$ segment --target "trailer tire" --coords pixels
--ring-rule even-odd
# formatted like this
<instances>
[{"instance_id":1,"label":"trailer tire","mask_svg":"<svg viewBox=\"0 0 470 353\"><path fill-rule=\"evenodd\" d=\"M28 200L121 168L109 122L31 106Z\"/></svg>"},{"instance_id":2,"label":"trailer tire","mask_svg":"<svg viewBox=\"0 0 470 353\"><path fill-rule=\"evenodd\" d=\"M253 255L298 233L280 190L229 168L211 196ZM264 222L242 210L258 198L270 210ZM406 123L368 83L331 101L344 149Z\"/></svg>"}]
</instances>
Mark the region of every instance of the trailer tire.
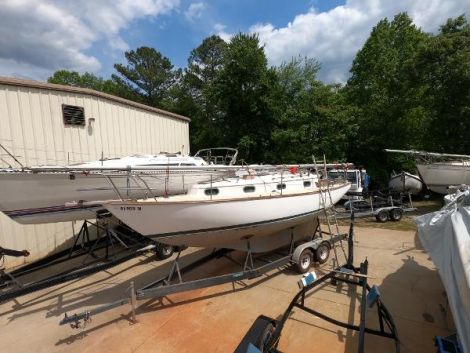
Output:
<instances>
[{"instance_id":1,"label":"trailer tire","mask_svg":"<svg viewBox=\"0 0 470 353\"><path fill-rule=\"evenodd\" d=\"M322 242L315 251L315 257L317 262L321 264L322 264L326 263L329 257L330 253L330 247L326 242Z\"/></svg>"},{"instance_id":2,"label":"trailer tire","mask_svg":"<svg viewBox=\"0 0 470 353\"><path fill-rule=\"evenodd\" d=\"M313 255L312 251L308 248L307 248L302 251L296 264L298 272L303 274L304 273L308 272L313 261Z\"/></svg>"},{"instance_id":3,"label":"trailer tire","mask_svg":"<svg viewBox=\"0 0 470 353\"><path fill-rule=\"evenodd\" d=\"M155 248L155 252L157 260L163 260L168 258L172 256L174 252L174 248L172 245L168 245L160 243L157 243Z\"/></svg>"},{"instance_id":4,"label":"trailer tire","mask_svg":"<svg viewBox=\"0 0 470 353\"><path fill-rule=\"evenodd\" d=\"M268 348L266 344L270 341L275 329L273 323L268 323L263 332L256 343L256 347L263 353L268 353L269 346Z\"/></svg>"},{"instance_id":5,"label":"trailer tire","mask_svg":"<svg viewBox=\"0 0 470 353\"><path fill-rule=\"evenodd\" d=\"M389 215L391 220L395 222L400 221L402 217L403 213L403 211L401 209L397 208L391 210Z\"/></svg>"},{"instance_id":6,"label":"trailer tire","mask_svg":"<svg viewBox=\"0 0 470 353\"><path fill-rule=\"evenodd\" d=\"M381 210L376 216L376 220L381 223L384 223L388 221L389 215L387 211L385 210Z\"/></svg>"}]
</instances>

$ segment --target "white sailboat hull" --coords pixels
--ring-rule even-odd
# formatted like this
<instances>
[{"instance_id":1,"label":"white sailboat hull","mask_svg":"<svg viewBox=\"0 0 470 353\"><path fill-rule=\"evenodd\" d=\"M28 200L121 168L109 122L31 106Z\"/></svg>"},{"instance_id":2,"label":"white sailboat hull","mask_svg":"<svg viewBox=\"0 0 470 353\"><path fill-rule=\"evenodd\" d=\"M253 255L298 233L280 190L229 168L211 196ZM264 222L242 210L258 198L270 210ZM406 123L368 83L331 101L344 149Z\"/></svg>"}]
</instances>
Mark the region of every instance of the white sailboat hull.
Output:
<instances>
[{"instance_id":1,"label":"white sailboat hull","mask_svg":"<svg viewBox=\"0 0 470 353\"><path fill-rule=\"evenodd\" d=\"M208 248L221 247L246 250L248 238L252 250L258 252L266 251L278 246L280 239L287 239L290 235L290 229L310 222L315 222L315 215L322 210L319 189L302 193L240 199L214 200L178 202L165 201L158 202L112 202L105 205L107 209L123 222L141 234L156 239L160 242L172 245L182 245ZM343 183L331 187L331 195L333 203L337 203L350 187L350 183ZM327 205L331 204L328 195L324 193ZM305 230L296 230L297 234L304 232ZM315 230L310 228L311 233Z\"/></svg>"},{"instance_id":2,"label":"white sailboat hull","mask_svg":"<svg viewBox=\"0 0 470 353\"><path fill-rule=\"evenodd\" d=\"M0 211L19 223L24 224L33 224L62 222L95 218L97 211L104 208L99 204L89 205L73 204L73 202L86 201L114 200L119 198L114 188L104 176L98 173L88 173L84 172L72 173L48 173L0 172ZM125 173L118 177L114 176L110 178L123 197L136 199L151 196L162 196L166 194L180 194L185 192L196 183L209 180L218 176L217 172L206 173L200 171L192 173L164 175L165 173L147 175L141 178L148 184L151 192L146 188L145 184L128 177Z\"/></svg>"},{"instance_id":3,"label":"white sailboat hull","mask_svg":"<svg viewBox=\"0 0 470 353\"><path fill-rule=\"evenodd\" d=\"M466 162L450 162L446 163L417 164L417 167L424 182L431 191L442 194L447 194L447 188L452 185L470 184L470 163Z\"/></svg>"},{"instance_id":4,"label":"white sailboat hull","mask_svg":"<svg viewBox=\"0 0 470 353\"><path fill-rule=\"evenodd\" d=\"M401 173L393 176L392 177L389 182L389 188L397 192L409 192L413 194L419 193L422 189L423 184L419 177L415 175L405 172Z\"/></svg>"}]
</instances>

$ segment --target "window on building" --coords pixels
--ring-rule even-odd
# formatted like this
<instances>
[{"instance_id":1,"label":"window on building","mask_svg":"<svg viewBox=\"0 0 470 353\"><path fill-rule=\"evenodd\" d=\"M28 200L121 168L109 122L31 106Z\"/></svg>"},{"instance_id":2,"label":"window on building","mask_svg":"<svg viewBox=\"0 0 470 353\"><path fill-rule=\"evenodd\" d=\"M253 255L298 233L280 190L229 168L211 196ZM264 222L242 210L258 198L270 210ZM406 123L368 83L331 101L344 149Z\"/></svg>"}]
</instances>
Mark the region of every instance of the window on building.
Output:
<instances>
[{"instance_id":1,"label":"window on building","mask_svg":"<svg viewBox=\"0 0 470 353\"><path fill-rule=\"evenodd\" d=\"M68 105L63 104L62 106L62 110L64 122L65 125L83 126L86 124L84 112L84 108L83 107Z\"/></svg>"}]
</instances>

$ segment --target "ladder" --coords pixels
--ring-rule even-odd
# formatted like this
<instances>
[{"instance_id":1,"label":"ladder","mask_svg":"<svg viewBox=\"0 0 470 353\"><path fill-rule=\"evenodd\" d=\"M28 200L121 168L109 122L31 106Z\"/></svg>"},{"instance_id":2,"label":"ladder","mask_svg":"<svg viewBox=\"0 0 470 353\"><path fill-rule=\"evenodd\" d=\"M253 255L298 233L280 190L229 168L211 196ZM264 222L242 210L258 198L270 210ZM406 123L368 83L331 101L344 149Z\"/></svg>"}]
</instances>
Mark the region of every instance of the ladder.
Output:
<instances>
[{"instance_id":1,"label":"ladder","mask_svg":"<svg viewBox=\"0 0 470 353\"><path fill-rule=\"evenodd\" d=\"M318 179L318 185L320 197L320 207L323 211L323 214L327 224L328 231L335 256L337 264L339 263L335 243L332 239L340 239L339 241L345 258L347 258L343 245L340 231L336 215L336 211L332 197L330 187L333 182L328 177L326 166L326 159L324 154L323 159L323 177ZM323 238L323 230L322 232L320 221L318 221L318 228L320 236ZM315 169L318 175L318 169L316 161L314 156L312 156Z\"/></svg>"}]
</instances>

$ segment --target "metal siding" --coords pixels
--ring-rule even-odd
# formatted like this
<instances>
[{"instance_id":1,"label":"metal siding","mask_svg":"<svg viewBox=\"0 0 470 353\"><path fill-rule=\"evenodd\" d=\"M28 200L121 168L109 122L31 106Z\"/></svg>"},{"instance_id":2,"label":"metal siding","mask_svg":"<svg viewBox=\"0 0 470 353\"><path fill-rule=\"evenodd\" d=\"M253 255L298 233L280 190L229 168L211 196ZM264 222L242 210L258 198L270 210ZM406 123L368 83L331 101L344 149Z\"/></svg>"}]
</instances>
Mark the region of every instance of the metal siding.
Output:
<instances>
[{"instance_id":1,"label":"metal siding","mask_svg":"<svg viewBox=\"0 0 470 353\"><path fill-rule=\"evenodd\" d=\"M188 122L154 113L103 98L79 93L53 91L37 88L11 86L4 84L0 84L0 143L10 150L24 165L50 164L64 165L70 157L70 163L99 159L103 151L104 157L116 157L138 153L156 153L161 151L178 152L184 144L184 153L189 152L189 129ZM72 237L73 227L77 232L81 223L62 223L39 225L21 225L11 220L0 212L0 246L18 249L28 249L31 253L28 261L35 260L53 252ZM86 126L64 126L62 115L62 103L85 107ZM8 268L24 263L24 258L7 258L4 265ZM8 165L0 160L0 168ZM90 128L90 117L95 119ZM10 160L0 152L3 159Z\"/></svg>"}]
</instances>

